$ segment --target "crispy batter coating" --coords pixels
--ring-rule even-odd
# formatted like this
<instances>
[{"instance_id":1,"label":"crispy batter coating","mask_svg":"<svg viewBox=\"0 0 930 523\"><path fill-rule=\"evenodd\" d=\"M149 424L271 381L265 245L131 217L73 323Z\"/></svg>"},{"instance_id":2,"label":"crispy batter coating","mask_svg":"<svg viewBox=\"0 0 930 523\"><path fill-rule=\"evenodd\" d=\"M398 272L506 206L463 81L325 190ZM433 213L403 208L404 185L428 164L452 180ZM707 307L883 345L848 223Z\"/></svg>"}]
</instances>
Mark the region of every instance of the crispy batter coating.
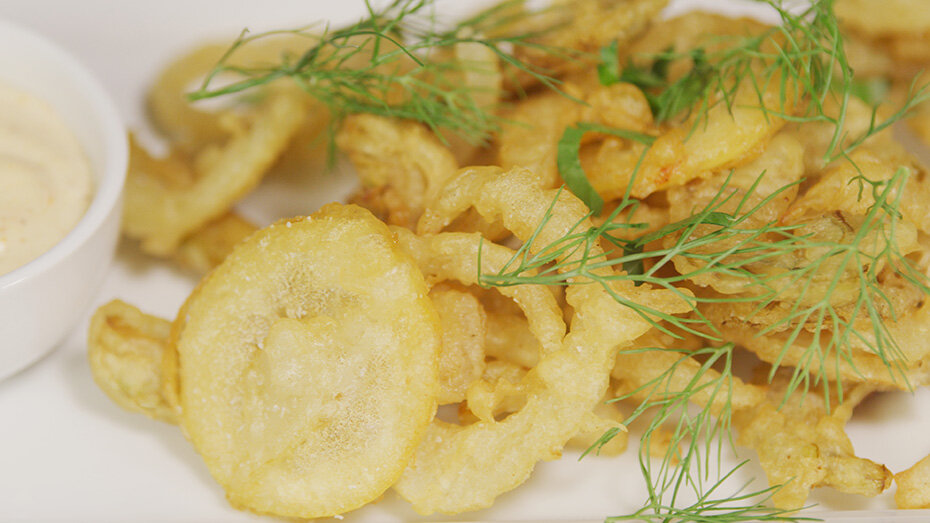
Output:
<instances>
[{"instance_id":1,"label":"crispy batter coating","mask_svg":"<svg viewBox=\"0 0 930 523\"><path fill-rule=\"evenodd\" d=\"M152 418L171 423L177 423L176 413L162 394L163 383L161 365L163 355L169 348L170 321L143 313L137 308L119 300L113 300L98 309L92 318L88 336L88 355L91 371L96 383L116 403L127 410L142 413Z\"/></svg>"},{"instance_id":2,"label":"crispy batter coating","mask_svg":"<svg viewBox=\"0 0 930 523\"><path fill-rule=\"evenodd\" d=\"M909 509L923 509L930 508L930 456L924 458L908 469L893 475L897 488L895 495L895 501L898 508Z\"/></svg>"},{"instance_id":3,"label":"crispy batter coating","mask_svg":"<svg viewBox=\"0 0 930 523\"><path fill-rule=\"evenodd\" d=\"M850 440L843 430L854 408L876 388L869 385L846 387L843 402L831 397L832 411L828 412L825 398L817 392L793 393L782 406L791 371L780 371L769 386L768 399L754 408L744 409L735 413L733 421L738 433L738 443L750 447L757 453L771 485L784 485L773 493L772 499L777 508L798 509L804 506L811 488L829 486L841 491L874 497L889 487L893 476L885 466L855 455Z\"/></svg>"}]
</instances>

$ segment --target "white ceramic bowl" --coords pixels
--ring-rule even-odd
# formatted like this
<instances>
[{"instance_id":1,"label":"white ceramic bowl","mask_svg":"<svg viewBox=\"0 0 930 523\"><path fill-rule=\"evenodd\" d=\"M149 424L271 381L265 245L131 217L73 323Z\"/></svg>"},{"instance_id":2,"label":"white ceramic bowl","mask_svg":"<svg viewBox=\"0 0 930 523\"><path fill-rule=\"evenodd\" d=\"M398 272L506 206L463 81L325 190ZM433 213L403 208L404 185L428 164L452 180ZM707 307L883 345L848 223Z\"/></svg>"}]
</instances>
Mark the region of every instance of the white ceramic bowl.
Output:
<instances>
[{"instance_id":1,"label":"white ceramic bowl","mask_svg":"<svg viewBox=\"0 0 930 523\"><path fill-rule=\"evenodd\" d=\"M70 55L36 33L0 20L0 82L25 90L46 101L57 111L82 145L95 174L95 194L88 210L73 230L55 246L31 262L0 276L0 379L15 373L38 359L60 343L82 316L102 281L112 260L118 235L128 151L125 130L118 113L108 94L89 72Z\"/></svg>"}]
</instances>

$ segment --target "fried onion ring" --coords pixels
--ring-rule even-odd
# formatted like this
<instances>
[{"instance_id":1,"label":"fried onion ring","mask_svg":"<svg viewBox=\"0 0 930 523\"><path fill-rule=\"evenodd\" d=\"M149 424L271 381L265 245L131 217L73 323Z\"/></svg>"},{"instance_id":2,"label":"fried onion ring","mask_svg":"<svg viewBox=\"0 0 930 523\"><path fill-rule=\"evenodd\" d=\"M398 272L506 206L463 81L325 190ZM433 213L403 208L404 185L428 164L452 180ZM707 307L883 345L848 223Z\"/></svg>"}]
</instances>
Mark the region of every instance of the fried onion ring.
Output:
<instances>
[{"instance_id":1,"label":"fried onion ring","mask_svg":"<svg viewBox=\"0 0 930 523\"><path fill-rule=\"evenodd\" d=\"M538 460L556 458L567 441L574 436L606 392L617 348L627 345L650 328L650 322L616 300L617 295L634 301L663 302L658 308L667 313L684 312L690 308L683 300L649 288L618 284L608 288L580 281L566 289L566 300L574 311L570 331L556 350L547 350L545 345L538 364L527 372L521 383L525 385L526 402L524 406L501 421L481 420L465 427L438 421L434 422L409 467L395 489L421 513L454 513L488 507L497 496L524 482ZM523 242L535 237L543 245L580 227L583 231L591 226L584 204L565 192L544 190L535 185L536 175L523 169L515 169L505 174L498 169L473 169L463 171L448 184L437 209L428 209L419 225L426 230L441 227L472 206L488 221L499 220ZM481 272L495 272L502 267L483 255ZM547 210L551 211L550 219L539 229Z\"/></svg>"},{"instance_id":2,"label":"fried onion ring","mask_svg":"<svg viewBox=\"0 0 930 523\"><path fill-rule=\"evenodd\" d=\"M434 198L447 179L454 175L458 167L454 155L424 126L415 122L397 120L369 114L356 114L345 119L336 137L336 144L351 160L366 190L387 192L378 199L384 203L382 212L388 224L412 228L419 218L427 202Z\"/></svg>"},{"instance_id":3,"label":"fried onion ring","mask_svg":"<svg viewBox=\"0 0 930 523\"><path fill-rule=\"evenodd\" d=\"M139 146L133 146L126 186L126 202L122 230L129 237L140 240L143 250L151 254L163 256L173 253L185 238L209 222L223 216L238 200L256 186L272 164L285 149L302 123L305 112L304 95L289 89L282 89L268 94L267 100L258 108L255 117L247 131L235 135L221 148L211 146L200 151L189 164L176 154L166 159L155 159ZM183 178L188 183L166 183L166 178ZM164 171L183 171L166 175Z\"/></svg>"}]
</instances>

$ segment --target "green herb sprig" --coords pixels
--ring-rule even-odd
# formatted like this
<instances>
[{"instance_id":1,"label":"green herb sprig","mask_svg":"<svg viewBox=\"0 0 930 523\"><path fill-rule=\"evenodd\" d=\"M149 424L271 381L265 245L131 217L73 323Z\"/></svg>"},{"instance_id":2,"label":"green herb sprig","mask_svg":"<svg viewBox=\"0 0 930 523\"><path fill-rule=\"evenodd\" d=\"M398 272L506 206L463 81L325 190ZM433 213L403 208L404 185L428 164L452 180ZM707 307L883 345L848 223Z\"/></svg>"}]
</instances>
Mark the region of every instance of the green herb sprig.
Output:
<instances>
[{"instance_id":1,"label":"green herb sprig","mask_svg":"<svg viewBox=\"0 0 930 523\"><path fill-rule=\"evenodd\" d=\"M769 115L795 122L826 122L835 130L824 156L824 164L845 157L858 143L842 147L845 136L843 130L850 98L855 97L871 102L876 111L885 85L879 80L864 83L856 78L845 52L844 40L839 23L833 12L833 0L813 0L806 9L794 13L783 0L755 0L774 10L782 22L757 34L744 36L708 37L706 44L683 50L668 49L658 54L630 59L622 70L613 69L611 64L620 60L617 46L609 46L601 51L600 81L606 85L618 82L632 83L644 91L658 123L667 123L694 115L694 129L704 122L710 108L720 104L733 109L738 89L747 84L755 90L759 109ZM898 112L908 113L917 103L930 99L930 92L924 87L911 90L906 103ZM779 101L774 105L764 103L764 87L775 81L780 85ZM677 78L669 77L670 63L682 61L692 63L689 72ZM790 99L804 100L798 111L790 110ZM841 110L834 112L826 109L831 102L837 102ZM890 123L898 121L903 115L897 114L886 119ZM869 131L863 139L875 133ZM612 75L606 71L619 71Z\"/></svg>"},{"instance_id":2,"label":"green herb sprig","mask_svg":"<svg viewBox=\"0 0 930 523\"><path fill-rule=\"evenodd\" d=\"M553 48L538 42L551 27L494 37L498 29L529 23L539 12L516 11L519 0L508 0L446 28L433 15L434 0L395 0L383 10L377 10L366 1L368 17L341 29L325 28L317 35L311 27L251 35L244 33L233 43L199 88L188 96L192 101L237 93L266 85L287 77L334 113L334 126L347 114L367 113L422 122L436 132L450 131L475 144L486 142L502 124L493 107L484 107L478 100L481 89L463 84L460 73L495 74L486 65L453 60L440 54L462 44L479 45L489 50L505 65L530 75L543 85L558 90L558 80L517 59L511 53L515 45L568 58L577 54L569 50ZM281 61L264 67L246 68L229 65L229 59L239 49L259 39L289 34L306 38L311 45L299 56L282 55ZM231 74L235 79L230 83L214 88L219 78Z\"/></svg>"},{"instance_id":3,"label":"green herb sprig","mask_svg":"<svg viewBox=\"0 0 930 523\"><path fill-rule=\"evenodd\" d=\"M735 385L732 372L734 344L724 344L691 351L655 347L629 350L628 354L657 351L680 354L680 358L663 372L613 401L645 397L627 419L626 424L649 415L649 420L640 440L639 463L645 477L654 478L648 485L648 499L644 507L629 515L608 518L604 521L696 521L719 522L756 521L806 521L814 518L800 517L791 511L774 508L764 504L779 487L775 486L746 492L745 487L738 492L721 494L726 484L746 462L744 461L715 479L711 479L712 471L720 467L711 461L712 456L720 456L728 443L732 446L730 427L733 411L732 390ZM674 378L686 361L702 360L700 370L682 387L672 387ZM661 430L669 430L668 451L656 464L650 457L653 439ZM696 411L692 408L696 395L703 398L703 408ZM606 433L592 448L605 444L614 434ZM721 405L714 410L710 405Z\"/></svg>"},{"instance_id":4,"label":"green herb sprig","mask_svg":"<svg viewBox=\"0 0 930 523\"><path fill-rule=\"evenodd\" d=\"M741 197L726 181L710 201L690 216L632 240L621 237L648 225L618 218L624 210L630 215L636 200L624 200L602 225L586 230L578 228L555 244L538 247L529 242L523 245L501 272L480 275L482 285L501 286L525 284L570 285L574 281L590 281L611 290L613 281L628 281L668 289L694 304L691 316L660 316L650 308L615 295L620 303L631 308L661 331L676 337L683 333L699 336L712 347L685 354L715 364L723 379L732 381L730 346L716 347L724 338L700 310L701 304L748 303L758 311L784 298L788 289L797 296L785 316L761 331L760 335L787 324L789 333L782 352L786 352L806 327L824 338L809 346L787 385L785 398L796 392L805 393L811 386L821 386L827 399L833 386L842 401L842 384L830 381L830 372L841 363L853 364L852 352L863 345L885 362L890 378L907 384L902 351L887 327L881 311L895 308L881 287L879 267L887 267L925 295L930 295L929 281L899 250L894 239L898 204L909 173L902 168L888 181L871 183L874 201L852 239L835 242L804 233L804 224L781 224L777 222L750 225L760 209L793 186L787 185L760 199L756 194L762 175ZM712 415L706 403L696 416L682 407L704 388L661 389L657 380L651 397L636 410L662 406L641 438L641 448L647 448L652 433L677 416L689 417L687 422L676 426L673 441L687 442L687 459L666 456L661 467L653 470L644 454L642 469L650 489L649 518L640 510L633 519L649 520L750 521L772 518L800 519L783 511L775 511L764 504L773 492L767 489L733 499L725 498L705 506L709 494L720 491L725 476L703 491L706 478L699 478L685 464L709 455L709 449L694 446L693 442L729 432L729 409ZM712 275L744 279L747 292L736 296L690 296L679 288L698 277ZM849 311L839 311L829 299L842 277L852 274L860 292ZM759 271L759 267L771 267L803 250L820 253L808 263L776 273ZM680 487L695 488L699 503L683 509L675 504ZM614 246L614 251L595 256L565 256L569 252L587 252L594 241ZM672 271L675 259L689 259L696 268L685 272ZM825 292L807 304L815 286ZM770 380L781 364L778 360L772 365ZM826 283L817 281L824 273L832 275ZM745 506L729 502L756 500ZM871 339L862 335L862 329L872 332ZM605 273L605 266L621 270ZM666 382L674 371L671 367L665 376ZM883 239L876 250L875 237ZM723 505L733 510L724 514Z\"/></svg>"}]
</instances>

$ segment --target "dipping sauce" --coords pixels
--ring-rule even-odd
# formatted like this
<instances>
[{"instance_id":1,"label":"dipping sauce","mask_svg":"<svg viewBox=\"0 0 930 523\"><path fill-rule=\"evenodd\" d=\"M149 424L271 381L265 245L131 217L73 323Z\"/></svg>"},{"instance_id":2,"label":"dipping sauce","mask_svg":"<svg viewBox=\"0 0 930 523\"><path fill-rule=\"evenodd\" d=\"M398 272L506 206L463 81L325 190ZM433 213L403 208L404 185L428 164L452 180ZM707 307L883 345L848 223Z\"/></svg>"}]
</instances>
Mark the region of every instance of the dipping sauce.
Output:
<instances>
[{"instance_id":1,"label":"dipping sauce","mask_svg":"<svg viewBox=\"0 0 930 523\"><path fill-rule=\"evenodd\" d=\"M24 91L0 84L0 276L31 261L59 242L78 222L88 207L93 194L93 179L90 164L77 140L58 115L47 103Z\"/></svg>"}]
</instances>

